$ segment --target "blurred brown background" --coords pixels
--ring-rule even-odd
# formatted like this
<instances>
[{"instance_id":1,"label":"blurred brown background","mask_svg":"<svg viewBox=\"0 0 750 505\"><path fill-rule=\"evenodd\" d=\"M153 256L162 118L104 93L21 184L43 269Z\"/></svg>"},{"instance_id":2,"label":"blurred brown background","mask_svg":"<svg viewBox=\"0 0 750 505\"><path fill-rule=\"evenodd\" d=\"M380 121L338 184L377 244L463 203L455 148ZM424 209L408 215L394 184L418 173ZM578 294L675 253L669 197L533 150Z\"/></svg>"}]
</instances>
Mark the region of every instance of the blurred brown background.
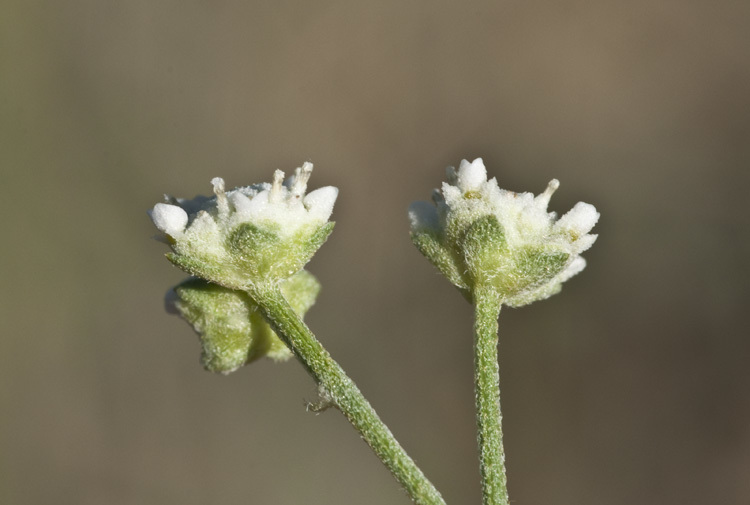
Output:
<instances>
[{"instance_id":1,"label":"blurred brown background","mask_svg":"<svg viewBox=\"0 0 750 505\"><path fill-rule=\"evenodd\" d=\"M221 174L230 186L269 180L274 169L290 170L309 159L317 166L310 186L335 185L341 189L334 234L310 265L325 287L307 322L357 382L407 449L452 504L480 503L472 394L471 308L410 244L405 208L441 183L446 165L480 156L506 189L540 192L552 176L562 181L551 208L563 213L579 200L594 203L602 214L599 242L586 255L590 266L553 299L500 315L501 382L511 498L518 505L743 504L750 503L750 347L748 325L750 235L746 217L750 155L750 3L746 1L570 1L382 2L72 0L66 2L5 0L0 6L0 162L2 197L0 388L0 504L407 504L407 498L338 412L306 413L302 402L315 396L313 384L297 363L259 362L229 377L213 376L199 368L197 339L186 324L163 311L162 294L184 276L166 262L146 212L166 192L187 197L210 191L209 179Z\"/></svg>"}]
</instances>

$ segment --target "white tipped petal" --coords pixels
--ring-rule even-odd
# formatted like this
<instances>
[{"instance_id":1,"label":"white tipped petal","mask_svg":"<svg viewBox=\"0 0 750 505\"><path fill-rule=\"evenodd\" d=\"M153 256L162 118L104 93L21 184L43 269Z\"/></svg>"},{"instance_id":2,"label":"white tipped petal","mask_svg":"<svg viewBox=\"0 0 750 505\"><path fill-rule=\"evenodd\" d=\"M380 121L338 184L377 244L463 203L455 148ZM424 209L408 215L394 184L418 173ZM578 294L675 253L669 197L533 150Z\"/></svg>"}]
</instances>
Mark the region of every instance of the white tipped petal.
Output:
<instances>
[{"instance_id":1,"label":"white tipped petal","mask_svg":"<svg viewBox=\"0 0 750 505\"><path fill-rule=\"evenodd\" d=\"M599 235L593 234L587 234L582 236L571 244L576 254L579 254L589 249L595 242L598 236Z\"/></svg>"},{"instance_id":2,"label":"white tipped petal","mask_svg":"<svg viewBox=\"0 0 750 505\"><path fill-rule=\"evenodd\" d=\"M564 282L580 272L584 269L586 265L586 261L583 257L577 256L570 264L570 265L561 272L555 280L557 282Z\"/></svg>"},{"instance_id":3,"label":"white tipped petal","mask_svg":"<svg viewBox=\"0 0 750 505\"><path fill-rule=\"evenodd\" d=\"M439 230L439 221L436 207L435 206L423 201L415 201L409 207L408 213L410 224L410 228L413 233L425 230Z\"/></svg>"},{"instance_id":4,"label":"white tipped petal","mask_svg":"<svg viewBox=\"0 0 750 505\"><path fill-rule=\"evenodd\" d=\"M443 183L442 188L442 200L446 202L450 205L452 205L460 201L463 197L462 191L458 187ZM436 203L439 201L435 199Z\"/></svg>"},{"instance_id":5,"label":"white tipped petal","mask_svg":"<svg viewBox=\"0 0 750 505\"><path fill-rule=\"evenodd\" d=\"M331 214L338 194L338 187L327 186L313 191L304 197L303 203L310 215L323 221L327 221Z\"/></svg>"},{"instance_id":6,"label":"white tipped petal","mask_svg":"<svg viewBox=\"0 0 750 505\"><path fill-rule=\"evenodd\" d=\"M239 213L245 213L251 205L251 199L246 195L238 191L234 191L236 192L231 193L229 199L235 209Z\"/></svg>"},{"instance_id":7,"label":"white tipped petal","mask_svg":"<svg viewBox=\"0 0 750 505\"><path fill-rule=\"evenodd\" d=\"M470 163L466 160L462 160L457 175L457 185L463 192L477 190L487 181L487 174L486 169L481 158L476 159Z\"/></svg>"},{"instance_id":8,"label":"white tipped petal","mask_svg":"<svg viewBox=\"0 0 750 505\"><path fill-rule=\"evenodd\" d=\"M180 207L169 204L157 203L151 212L150 216L156 227L162 232L174 237L183 233L188 222L188 214Z\"/></svg>"},{"instance_id":9,"label":"white tipped petal","mask_svg":"<svg viewBox=\"0 0 750 505\"><path fill-rule=\"evenodd\" d=\"M582 202L578 202L571 210L561 217L559 221L555 224L555 229L559 231L569 231L576 235L583 235L589 232L594 226L598 220L600 215L596 210L594 206L590 204Z\"/></svg>"},{"instance_id":10,"label":"white tipped petal","mask_svg":"<svg viewBox=\"0 0 750 505\"><path fill-rule=\"evenodd\" d=\"M268 205L271 191L262 191L249 200L248 204L243 208L242 213L243 218L250 219L261 214Z\"/></svg>"}]
</instances>

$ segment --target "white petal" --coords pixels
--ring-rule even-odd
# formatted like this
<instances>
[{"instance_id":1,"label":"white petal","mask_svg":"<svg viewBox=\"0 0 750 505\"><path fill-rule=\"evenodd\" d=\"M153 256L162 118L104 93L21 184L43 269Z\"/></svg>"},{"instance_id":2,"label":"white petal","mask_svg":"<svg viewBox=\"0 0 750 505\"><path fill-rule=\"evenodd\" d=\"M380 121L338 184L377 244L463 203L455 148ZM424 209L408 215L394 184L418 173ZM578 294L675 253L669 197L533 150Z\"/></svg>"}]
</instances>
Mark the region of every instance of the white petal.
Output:
<instances>
[{"instance_id":1,"label":"white petal","mask_svg":"<svg viewBox=\"0 0 750 505\"><path fill-rule=\"evenodd\" d=\"M583 235L589 232L594 226L598 220L600 215L593 205L582 202L578 202L572 209L560 218L555 225L555 231L567 231L572 232L576 235Z\"/></svg>"},{"instance_id":2,"label":"white petal","mask_svg":"<svg viewBox=\"0 0 750 505\"><path fill-rule=\"evenodd\" d=\"M457 175L458 182L457 185L463 192L477 190L487 181L487 174L486 169L481 158L478 158L470 163L466 160L462 160Z\"/></svg>"},{"instance_id":3,"label":"white petal","mask_svg":"<svg viewBox=\"0 0 750 505\"><path fill-rule=\"evenodd\" d=\"M183 233L188 222L188 215L181 207L169 204L157 203L149 214L156 227L161 231L173 237L179 236Z\"/></svg>"},{"instance_id":4,"label":"white petal","mask_svg":"<svg viewBox=\"0 0 750 505\"><path fill-rule=\"evenodd\" d=\"M412 232L417 232L425 230L433 230L437 231L439 228L439 221L436 207L435 206L423 201L417 201L412 203L409 207L408 213L410 222L410 227Z\"/></svg>"},{"instance_id":5,"label":"white petal","mask_svg":"<svg viewBox=\"0 0 750 505\"><path fill-rule=\"evenodd\" d=\"M248 196L244 194L239 191L233 191L229 197L230 201L238 213L242 213L246 212L251 205L251 200Z\"/></svg>"},{"instance_id":6,"label":"white petal","mask_svg":"<svg viewBox=\"0 0 750 505\"><path fill-rule=\"evenodd\" d=\"M593 234L587 234L582 236L571 244L575 254L579 254L589 249L594 243L599 235Z\"/></svg>"},{"instance_id":7,"label":"white petal","mask_svg":"<svg viewBox=\"0 0 750 505\"><path fill-rule=\"evenodd\" d=\"M462 191L458 187L450 185L447 183L443 183L442 188L442 200L450 206L459 204L462 199L463 195ZM437 204L439 200L435 200Z\"/></svg>"},{"instance_id":8,"label":"white petal","mask_svg":"<svg viewBox=\"0 0 750 505\"><path fill-rule=\"evenodd\" d=\"M584 258L578 256L558 275L555 281L560 283L566 281L575 275L581 272L586 266L586 262Z\"/></svg>"},{"instance_id":9,"label":"white petal","mask_svg":"<svg viewBox=\"0 0 750 505\"><path fill-rule=\"evenodd\" d=\"M265 190L260 192L252 198L249 201L240 213L238 208L238 214L240 214L243 219L250 219L261 214L269 205L269 201L270 193L274 190Z\"/></svg>"},{"instance_id":10,"label":"white petal","mask_svg":"<svg viewBox=\"0 0 750 505\"><path fill-rule=\"evenodd\" d=\"M329 186L312 191L303 198L303 203L311 216L324 221L328 220L332 212L338 193L338 188Z\"/></svg>"}]
</instances>

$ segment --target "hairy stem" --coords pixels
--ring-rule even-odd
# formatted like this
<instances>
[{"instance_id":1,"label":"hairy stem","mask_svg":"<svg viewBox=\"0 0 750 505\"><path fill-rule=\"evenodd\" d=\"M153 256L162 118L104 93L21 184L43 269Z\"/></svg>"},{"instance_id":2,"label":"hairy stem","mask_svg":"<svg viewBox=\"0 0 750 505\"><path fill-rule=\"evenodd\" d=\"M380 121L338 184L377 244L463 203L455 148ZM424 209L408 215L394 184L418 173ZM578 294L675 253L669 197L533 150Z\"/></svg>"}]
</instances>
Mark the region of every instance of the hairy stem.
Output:
<instances>
[{"instance_id":1,"label":"hairy stem","mask_svg":"<svg viewBox=\"0 0 750 505\"><path fill-rule=\"evenodd\" d=\"M475 391L477 414L478 436L483 499L483 505L509 505L502 435L500 401L498 353L498 318L502 302L494 291L477 288L474 293L475 319Z\"/></svg>"},{"instance_id":2,"label":"hairy stem","mask_svg":"<svg viewBox=\"0 0 750 505\"><path fill-rule=\"evenodd\" d=\"M325 398L341 411L403 487L415 503L422 505L446 505L440 494L406 453L353 382L319 342L311 331L293 310L276 285L255 285L247 291L258 305L267 321L301 362L323 390Z\"/></svg>"}]
</instances>

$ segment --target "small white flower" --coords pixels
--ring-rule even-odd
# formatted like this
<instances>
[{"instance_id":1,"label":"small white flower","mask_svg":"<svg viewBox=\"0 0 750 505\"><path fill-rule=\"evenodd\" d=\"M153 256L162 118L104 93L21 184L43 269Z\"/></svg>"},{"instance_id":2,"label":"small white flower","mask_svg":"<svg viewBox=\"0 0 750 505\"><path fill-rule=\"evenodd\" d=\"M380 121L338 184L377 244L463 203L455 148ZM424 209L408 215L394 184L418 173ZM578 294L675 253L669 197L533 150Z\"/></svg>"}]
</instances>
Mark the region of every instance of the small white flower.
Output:
<instances>
[{"instance_id":1,"label":"small white flower","mask_svg":"<svg viewBox=\"0 0 750 505\"><path fill-rule=\"evenodd\" d=\"M162 203L157 203L149 214L158 230L166 234L172 236L179 236L183 233L188 221L188 215L185 210L178 206Z\"/></svg>"},{"instance_id":2,"label":"small white flower","mask_svg":"<svg viewBox=\"0 0 750 505\"><path fill-rule=\"evenodd\" d=\"M413 240L419 249L460 289L470 291L479 285L491 285L500 292L506 304L516 306L549 296L559 290L561 283L585 268L585 261L579 255L594 243L596 236L589 234L600 215L592 205L580 202L570 211L557 221L555 213L547 210L551 196L560 185L555 178L538 197L530 193L517 193L500 189L495 178L487 180L487 172L480 157L472 162L462 161L457 172L452 166L447 169L447 181L433 193L434 206L424 202L416 202L408 209Z\"/></svg>"},{"instance_id":3,"label":"small white flower","mask_svg":"<svg viewBox=\"0 0 750 505\"><path fill-rule=\"evenodd\" d=\"M200 196L190 200L166 197L166 203L158 203L149 213L156 227L167 236L168 241L176 254L170 256L170 260L189 272L230 287L237 285L243 274L236 269L247 266L246 278L271 277L285 278L299 270L322 243L330 232L329 220L338 192L336 187L323 187L305 195L313 164L307 162L285 181L283 172L276 169L272 183L262 183L226 191L224 179L217 177L212 180L214 197ZM216 275L224 276L217 271L228 268L233 271L232 279L217 280Z\"/></svg>"}]
</instances>

